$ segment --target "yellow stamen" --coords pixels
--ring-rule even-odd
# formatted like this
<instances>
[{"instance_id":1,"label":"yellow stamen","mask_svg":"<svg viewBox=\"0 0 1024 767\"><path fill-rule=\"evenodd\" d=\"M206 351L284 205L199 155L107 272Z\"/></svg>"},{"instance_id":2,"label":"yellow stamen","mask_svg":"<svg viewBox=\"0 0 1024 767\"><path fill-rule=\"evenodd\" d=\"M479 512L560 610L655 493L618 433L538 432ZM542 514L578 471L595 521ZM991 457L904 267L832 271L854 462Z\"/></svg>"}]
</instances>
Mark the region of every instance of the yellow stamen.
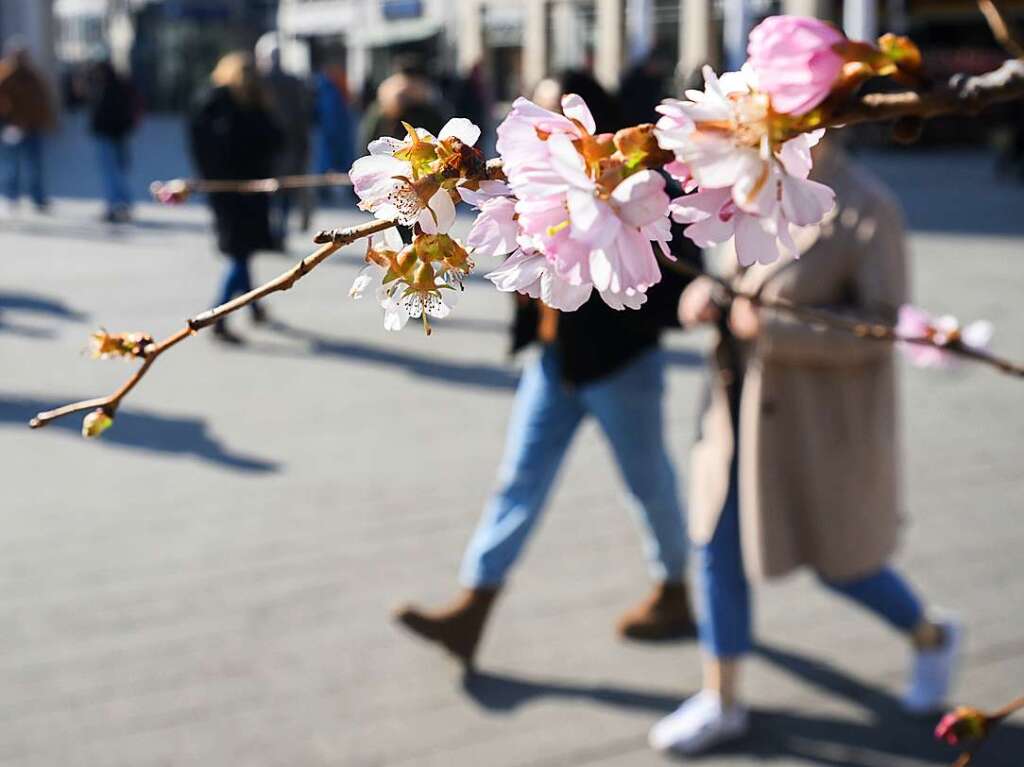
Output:
<instances>
[{"instance_id":1,"label":"yellow stamen","mask_svg":"<svg viewBox=\"0 0 1024 767\"><path fill-rule=\"evenodd\" d=\"M555 225L551 226L547 228L546 232L549 237L553 237L565 229L570 225L570 220L566 220Z\"/></svg>"}]
</instances>

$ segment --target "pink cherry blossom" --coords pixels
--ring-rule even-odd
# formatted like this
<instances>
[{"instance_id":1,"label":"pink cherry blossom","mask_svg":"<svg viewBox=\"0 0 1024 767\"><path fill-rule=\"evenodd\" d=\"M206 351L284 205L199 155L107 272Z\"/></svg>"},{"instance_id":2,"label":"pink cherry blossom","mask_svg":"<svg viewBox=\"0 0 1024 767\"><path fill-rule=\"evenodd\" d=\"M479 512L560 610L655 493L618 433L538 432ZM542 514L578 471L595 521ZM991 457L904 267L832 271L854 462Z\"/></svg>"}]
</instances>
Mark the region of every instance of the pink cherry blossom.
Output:
<instances>
[{"instance_id":1,"label":"pink cherry blossom","mask_svg":"<svg viewBox=\"0 0 1024 767\"><path fill-rule=\"evenodd\" d=\"M931 344L909 343L899 343L899 347L911 363L917 367L932 368L949 367L954 361L953 356L941 347L956 343L961 344L965 347L981 351L987 349L993 334L993 326L988 320L979 320L962 327L955 317L948 315L935 318L920 308L908 304L900 307L896 329L897 336L908 339L921 339L931 341Z\"/></svg>"},{"instance_id":2,"label":"pink cherry blossom","mask_svg":"<svg viewBox=\"0 0 1024 767\"><path fill-rule=\"evenodd\" d=\"M587 301L592 294L593 288L592 284L573 285L556 274L549 260L541 253L531 250L516 250L502 265L484 276L492 282L499 291L508 292L518 292L543 301L548 306L563 311L575 311Z\"/></svg>"},{"instance_id":3,"label":"pink cherry blossom","mask_svg":"<svg viewBox=\"0 0 1024 767\"><path fill-rule=\"evenodd\" d=\"M650 242L655 241L667 256L671 236L667 213L669 202L663 177L649 169L623 174L616 183L597 178L575 142L591 141L596 127L588 107L580 97L571 93L562 99L562 116L522 99L518 100L509 116L498 129L498 148L509 185L515 197L514 218L519 230L518 243L525 251L543 255L549 263L549 275L581 289L597 288L606 302L617 309L642 305L645 291L662 276ZM496 224L483 208L475 230L496 234ZM515 277L536 284L532 270ZM537 260L513 262L516 269L527 263L539 269ZM508 207L501 206L506 224Z\"/></svg>"},{"instance_id":4,"label":"pink cherry blossom","mask_svg":"<svg viewBox=\"0 0 1024 767\"><path fill-rule=\"evenodd\" d=\"M654 131L661 147L675 153L688 190L696 184L701 192L673 201L672 214L676 221L691 224L685 234L701 246L722 243L735 236L737 257L743 266L777 260L780 247L797 256L790 232L791 225L807 226L819 223L834 206L834 195L830 188L807 178L812 167L811 149L821 138L823 131L802 134L779 145L771 143L771 113L766 96L755 88L753 72L746 66L742 72L724 73L719 79L709 67L704 70L706 84L705 91L686 91L687 100L667 100L658 108L662 115Z\"/></svg>"},{"instance_id":5,"label":"pink cherry blossom","mask_svg":"<svg viewBox=\"0 0 1024 767\"><path fill-rule=\"evenodd\" d=\"M758 88L770 96L773 109L779 113L795 115L804 115L826 99L841 72L844 62L835 47L847 38L831 25L813 18L790 16L773 16L766 19L750 32L748 48L748 60L756 76Z\"/></svg>"},{"instance_id":6,"label":"pink cherry blossom","mask_svg":"<svg viewBox=\"0 0 1024 767\"><path fill-rule=\"evenodd\" d=\"M673 200L670 210L673 219L680 223L691 224L684 231L685 235L701 248L723 243L734 237L737 257L741 266L772 263L778 258L780 241L786 252L795 255L797 251L788 231L788 225L775 218L765 218L748 213L735 205L730 188L720 189L705 189Z\"/></svg>"}]
</instances>

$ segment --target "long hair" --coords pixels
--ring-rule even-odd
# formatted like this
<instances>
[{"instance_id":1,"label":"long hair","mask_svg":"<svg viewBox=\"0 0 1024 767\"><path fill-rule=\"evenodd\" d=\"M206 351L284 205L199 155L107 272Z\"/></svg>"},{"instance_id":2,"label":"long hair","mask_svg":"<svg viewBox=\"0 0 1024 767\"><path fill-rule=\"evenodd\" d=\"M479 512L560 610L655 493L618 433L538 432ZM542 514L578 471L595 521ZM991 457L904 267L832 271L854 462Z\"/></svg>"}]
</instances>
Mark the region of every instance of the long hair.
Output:
<instances>
[{"instance_id":1,"label":"long hair","mask_svg":"<svg viewBox=\"0 0 1024 767\"><path fill-rule=\"evenodd\" d=\"M238 102L245 106L262 106L264 102L264 93L251 55L243 51L236 51L224 55L218 62L211 74L211 81L214 86L227 88Z\"/></svg>"}]
</instances>

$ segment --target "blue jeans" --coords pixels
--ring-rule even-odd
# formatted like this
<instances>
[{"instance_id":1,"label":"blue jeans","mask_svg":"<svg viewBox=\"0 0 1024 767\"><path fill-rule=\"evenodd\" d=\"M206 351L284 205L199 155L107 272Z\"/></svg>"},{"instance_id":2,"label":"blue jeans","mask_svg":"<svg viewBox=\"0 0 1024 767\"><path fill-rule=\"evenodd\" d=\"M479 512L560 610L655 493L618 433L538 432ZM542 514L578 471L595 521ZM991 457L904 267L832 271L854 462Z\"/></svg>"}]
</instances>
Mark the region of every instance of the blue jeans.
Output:
<instances>
[{"instance_id":1,"label":"blue jeans","mask_svg":"<svg viewBox=\"0 0 1024 767\"><path fill-rule=\"evenodd\" d=\"M44 186L43 159L43 139L41 134L29 132L24 134L18 142L4 145L4 152L6 168L5 181L5 194L12 203L17 202L21 193L21 167L24 162L28 175L28 191L36 206L42 207L48 204Z\"/></svg>"},{"instance_id":2,"label":"blue jeans","mask_svg":"<svg viewBox=\"0 0 1024 767\"><path fill-rule=\"evenodd\" d=\"M229 261L229 265L224 275L221 291L218 301L218 305L228 302L236 296L249 292L253 287L249 267L248 258L236 258L232 257ZM255 302L252 306L256 306Z\"/></svg>"},{"instance_id":3,"label":"blue jeans","mask_svg":"<svg viewBox=\"0 0 1024 767\"><path fill-rule=\"evenodd\" d=\"M698 549L699 588L701 593L702 613L699 625L699 639L705 651L717 658L736 658L751 649L751 616L750 589L744 572L741 552L737 470L734 459L727 497L718 524L710 542ZM891 568L885 567L875 573L856 580L839 582L820 579L823 585L874 613L900 631L910 632L918 625L923 615L921 603L903 578Z\"/></svg>"},{"instance_id":4,"label":"blue jeans","mask_svg":"<svg viewBox=\"0 0 1024 767\"><path fill-rule=\"evenodd\" d=\"M499 487L490 500L462 561L461 580L468 587L501 585L534 528L577 427L588 413L597 419L609 441L643 529L646 553L652 577L660 581L680 581L683 577L689 545L678 496L676 478L663 438L664 360L659 349L647 352L611 376L571 389L562 380L556 351L546 347L540 356L526 367L518 387L499 476Z\"/></svg>"},{"instance_id":5,"label":"blue jeans","mask_svg":"<svg viewBox=\"0 0 1024 767\"><path fill-rule=\"evenodd\" d=\"M107 204L109 210L127 207L131 205L131 196L127 176L130 164L129 149L126 140L121 139L97 138L97 155L104 187L104 192Z\"/></svg>"}]
</instances>

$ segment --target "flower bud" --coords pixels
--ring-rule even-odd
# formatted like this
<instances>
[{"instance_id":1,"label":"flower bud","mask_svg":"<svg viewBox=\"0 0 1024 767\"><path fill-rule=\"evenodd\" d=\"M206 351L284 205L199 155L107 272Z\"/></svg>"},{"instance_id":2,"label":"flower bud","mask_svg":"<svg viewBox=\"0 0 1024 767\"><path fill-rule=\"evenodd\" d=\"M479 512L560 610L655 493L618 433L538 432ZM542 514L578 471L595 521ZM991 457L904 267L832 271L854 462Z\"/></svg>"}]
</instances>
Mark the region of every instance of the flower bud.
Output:
<instances>
[{"instance_id":1,"label":"flower bud","mask_svg":"<svg viewBox=\"0 0 1024 767\"><path fill-rule=\"evenodd\" d=\"M94 438L99 436L113 425L113 418L102 408L97 408L86 415L83 420L82 431L82 436L86 438Z\"/></svg>"},{"instance_id":2,"label":"flower bud","mask_svg":"<svg viewBox=\"0 0 1024 767\"><path fill-rule=\"evenodd\" d=\"M90 352L95 359L107 359L115 357L146 357L147 349L155 342L151 335L138 332L133 333L111 334L102 329L90 335Z\"/></svg>"},{"instance_id":3,"label":"flower bud","mask_svg":"<svg viewBox=\"0 0 1024 767\"><path fill-rule=\"evenodd\" d=\"M979 710L969 707L959 707L952 712L946 714L937 725L935 731L935 737L952 746L962 746L976 743L987 736L990 725L990 718Z\"/></svg>"},{"instance_id":4,"label":"flower bud","mask_svg":"<svg viewBox=\"0 0 1024 767\"><path fill-rule=\"evenodd\" d=\"M770 95L773 109L780 113L799 116L809 112L829 96L843 69L844 59L835 48L845 41L845 36L831 25L816 19L792 16L773 16L766 19L750 32L748 50L749 62L756 74L759 88Z\"/></svg>"},{"instance_id":5,"label":"flower bud","mask_svg":"<svg viewBox=\"0 0 1024 767\"><path fill-rule=\"evenodd\" d=\"M155 181L151 184L150 189L152 196L159 202L166 204L179 204L184 202L189 198L190 190L187 181L180 179L176 179L163 183Z\"/></svg>"}]
</instances>

